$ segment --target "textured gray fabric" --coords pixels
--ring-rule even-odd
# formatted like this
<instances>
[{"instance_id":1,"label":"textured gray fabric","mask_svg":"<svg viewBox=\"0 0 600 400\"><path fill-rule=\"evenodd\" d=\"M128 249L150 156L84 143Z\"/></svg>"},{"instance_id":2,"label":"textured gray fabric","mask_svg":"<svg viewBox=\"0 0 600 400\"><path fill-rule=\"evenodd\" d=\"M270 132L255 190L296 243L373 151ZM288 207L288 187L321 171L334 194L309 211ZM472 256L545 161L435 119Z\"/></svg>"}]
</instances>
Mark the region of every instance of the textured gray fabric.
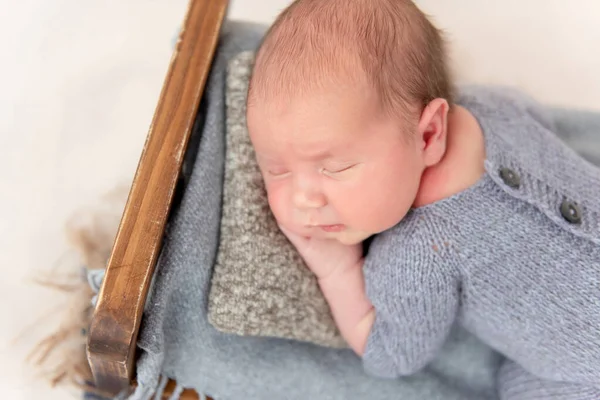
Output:
<instances>
[{"instance_id":1,"label":"textured gray fabric","mask_svg":"<svg viewBox=\"0 0 600 400\"><path fill-rule=\"evenodd\" d=\"M485 175L476 185L447 199L412 210L400 224L375 238L365 262L366 290L376 309L376 319L363 360L369 371L388 377L411 374L432 360L456 322L540 380L520 379L507 391L517 398L530 398L539 389L538 398L552 386L541 381L568 382L569 392L579 394L578 399L600 399L600 169L582 158L560 141L552 131L556 126L531 100L517 94L498 90L477 88L463 90L458 101L473 113L483 128L486 148ZM564 215L563 205L575 202L580 209L581 221L569 220L570 214Z\"/></svg>"},{"instance_id":2,"label":"textured gray fabric","mask_svg":"<svg viewBox=\"0 0 600 400\"><path fill-rule=\"evenodd\" d=\"M498 388L500 400L571 400L598 399L598 389L590 387L583 387L569 383L548 381L537 378L514 362L507 360L500 369L499 374L499 383Z\"/></svg>"},{"instance_id":3,"label":"textured gray fabric","mask_svg":"<svg viewBox=\"0 0 600 400\"><path fill-rule=\"evenodd\" d=\"M212 395L216 400L259 399L336 399L367 398L373 400L411 400L494 399L494 378L500 361L500 357L463 330L455 329L441 356L425 370L408 379L382 380L369 377L363 372L361 361L349 350L328 349L313 345L285 340L229 335L216 331L207 321L207 302L211 272L216 256L219 225L224 153L225 112L224 99L225 65L228 59L241 51L255 49L264 28L229 22L224 29L191 145L188 154L199 154L185 166L184 188L172 213L155 277L155 281L143 320L139 338L140 356L137 366L139 387L132 399L150 399L163 374L175 379L182 385ZM600 128L600 117L596 117L596 126Z\"/></svg>"},{"instance_id":4,"label":"textured gray fabric","mask_svg":"<svg viewBox=\"0 0 600 400\"><path fill-rule=\"evenodd\" d=\"M347 347L335 325L327 303L319 288L317 281L292 245L280 231L270 210L263 181L245 123L245 117L247 92L254 56L254 52L242 52L230 61L226 85L226 142L223 203L219 249L211 283L208 313L210 323L221 331L243 335L275 337L300 340L333 347Z\"/></svg>"}]
</instances>

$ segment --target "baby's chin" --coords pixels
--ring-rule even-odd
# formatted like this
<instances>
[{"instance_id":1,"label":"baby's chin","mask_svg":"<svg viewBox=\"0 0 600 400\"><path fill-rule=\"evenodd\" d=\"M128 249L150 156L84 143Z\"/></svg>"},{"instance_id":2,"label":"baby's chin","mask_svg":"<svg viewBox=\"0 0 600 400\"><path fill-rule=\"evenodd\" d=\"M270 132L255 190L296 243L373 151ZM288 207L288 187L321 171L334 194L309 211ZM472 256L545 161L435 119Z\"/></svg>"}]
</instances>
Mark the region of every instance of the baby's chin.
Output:
<instances>
[{"instance_id":1,"label":"baby's chin","mask_svg":"<svg viewBox=\"0 0 600 400\"><path fill-rule=\"evenodd\" d=\"M371 236L372 236L372 234L365 232L352 232L346 235L343 235L339 238L336 239L343 244L348 245L354 245L362 243L365 240Z\"/></svg>"},{"instance_id":2,"label":"baby's chin","mask_svg":"<svg viewBox=\"0 0 600 400\"><path fill-rule=\"evenodd\" d=\"M372 235L373 234L361 231L347 229L341 232L325 233L327 232L313 232L310 236L320 239L331 239L336 240L341 243L345 245L354 245L359 244Z\"/></svg>"},{"instance_id":3,"label":"baby's chin","mask_svg":"<svg viewBox=\"0 0 600 400\"><path fill-rule=\"evenodd\" d=\"M354 245L359 244L369 237L373 235L373 233L352 229L347 227L340 231L328 232L318 227L303 227L283 224L287 229L298 235L311 238L323 240L329 239L334 240L346 245Z\"/></svg>"}]
</instances>

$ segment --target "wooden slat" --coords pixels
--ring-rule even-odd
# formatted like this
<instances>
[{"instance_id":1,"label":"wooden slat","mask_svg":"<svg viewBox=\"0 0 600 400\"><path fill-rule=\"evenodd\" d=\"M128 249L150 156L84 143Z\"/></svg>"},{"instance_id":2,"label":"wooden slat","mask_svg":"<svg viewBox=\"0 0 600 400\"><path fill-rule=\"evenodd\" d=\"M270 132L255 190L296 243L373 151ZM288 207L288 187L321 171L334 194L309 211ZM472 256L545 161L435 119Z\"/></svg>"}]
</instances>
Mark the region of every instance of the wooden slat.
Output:
<instances>
[{"instance_id":1,"label":"wooden slat","mask_svg":"<svg viewBox=\"0 0 600 400\"><path fill-rule=\"evenodd\" d=\"M184 25L168 71L132 186L109 262L90 329L87 348L88 358L98 389L108 393L115 394L129 387L134 371L136 342L144 306L160 248L165 226L188 141L191 132L217 43L218 36L227 8L227 0L191 0Z\"/></svg>"}]
</instances>

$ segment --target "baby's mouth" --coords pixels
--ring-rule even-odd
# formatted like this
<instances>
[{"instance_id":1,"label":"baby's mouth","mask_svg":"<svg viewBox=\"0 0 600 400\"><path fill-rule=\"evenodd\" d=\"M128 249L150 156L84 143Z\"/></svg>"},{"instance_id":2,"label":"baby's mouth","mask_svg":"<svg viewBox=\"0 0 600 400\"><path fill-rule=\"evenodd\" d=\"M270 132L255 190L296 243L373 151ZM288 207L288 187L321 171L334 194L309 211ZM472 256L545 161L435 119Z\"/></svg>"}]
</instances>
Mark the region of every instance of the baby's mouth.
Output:
<instances>
[{"instance_id":1,"label":"baby's mouth","mask_svg":"<svg viewBox=\"0 0 600 400\"><path fill-rule=\"evenodd\" d=\"M316 226L319 228L324 231L329 233L336 232L340 232L344 230L345 228L346 227L342 224L336 224L332 225L322 225Z\"/></svg>"}]
</instances>

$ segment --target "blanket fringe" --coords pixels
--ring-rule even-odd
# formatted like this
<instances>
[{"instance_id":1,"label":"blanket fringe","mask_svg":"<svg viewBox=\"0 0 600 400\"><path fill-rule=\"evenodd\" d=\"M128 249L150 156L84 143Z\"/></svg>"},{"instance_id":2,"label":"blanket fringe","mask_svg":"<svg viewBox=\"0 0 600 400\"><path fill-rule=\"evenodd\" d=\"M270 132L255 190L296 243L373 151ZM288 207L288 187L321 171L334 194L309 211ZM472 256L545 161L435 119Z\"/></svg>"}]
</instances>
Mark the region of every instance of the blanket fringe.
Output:
<instances>
[{"instance_id":1,"label":"blanket fringe","mask_svg":"<svg viewBox=\"0 0 600 400\"><path fill-rule=\"evenodd\" d=\"M165 389L169 380L167 376L163 375L160 381L155 394L154 400L162 400Z\"/></svg>"},{"instance_id":2,"label":"blanket fringe","mask_svg":"<svg viewBox=\"0 0 600 400\"><path fill-rule=\"evenodd\" d=\"M184 390L184 388L182 385L178 384L177 384L172 394L169 399L170 400L179 400Z\"/></svg>"},{"instance_id":3,"label":"blanket fringe","mask_svg":"<svg viewBox=\"0 0 600 400\"><path fill-rule=\"evenodd\" d=\"M38 318L37 325L48 316L62 321L56 331L50 333L33 347L26 361L40 371L52 387L61 385L74 386L91 394L95 393L92 374L88 364L85 350L87 333L93 312L92 299L96 294L88 282L87 269L104 270L112 248L129 190L128 186L120 186L101 198L99 204L76 213L66 222L66 234L71 246L70 252L77 252L77 261L67 263L62 256L57 267L46 273L40 273L32 280L37 284L67 295L66 303L59 305L52 313L45 312L43 317Z\"/></svg>"},{"instance_id":4,"label":"blanket fringe","mask_svg":"<svg viewBox=\"0 0 600 400\"><path fill-rule=\"evenodd\" d=\"M139 383L137 387L133 393L126 400L151 400L156 392L157 387L154 385L147 385ZM159 396L158 399L162 399Z\"/></svg>"},{"instance_id":5,"label":"blanket fringe","mask_svg":"<svg viewBox=\"0 0 600 400\"><path fill-rule=\"evenodd\" d=\"M70 251L78 254L75 261L66 262L67 258L62 256L58 266L47 273L40 273L32 280L37 284L68 295L65 303L58 306L38 319L36 326L46 318L61 319L60 326L36 344L27 358L27 362L38 368L53 387L61 385L72 386L84 391L84 398L92 400L105 399L94 387L92 374L87 360L86 351L87 334L93 313L95 300L112 248L130 187L121 186L101 198L99 204L87 209L76 212L66 223L66 234L71 246ZM160 378L151 382L139 382L133 393L122 393L112 400L163 400L169 378L161 374ZM185 388L178 383L169 399L179 400ZM206 396L199 394L200 400L207 400Z\"/></svg>"}]
</instances>

